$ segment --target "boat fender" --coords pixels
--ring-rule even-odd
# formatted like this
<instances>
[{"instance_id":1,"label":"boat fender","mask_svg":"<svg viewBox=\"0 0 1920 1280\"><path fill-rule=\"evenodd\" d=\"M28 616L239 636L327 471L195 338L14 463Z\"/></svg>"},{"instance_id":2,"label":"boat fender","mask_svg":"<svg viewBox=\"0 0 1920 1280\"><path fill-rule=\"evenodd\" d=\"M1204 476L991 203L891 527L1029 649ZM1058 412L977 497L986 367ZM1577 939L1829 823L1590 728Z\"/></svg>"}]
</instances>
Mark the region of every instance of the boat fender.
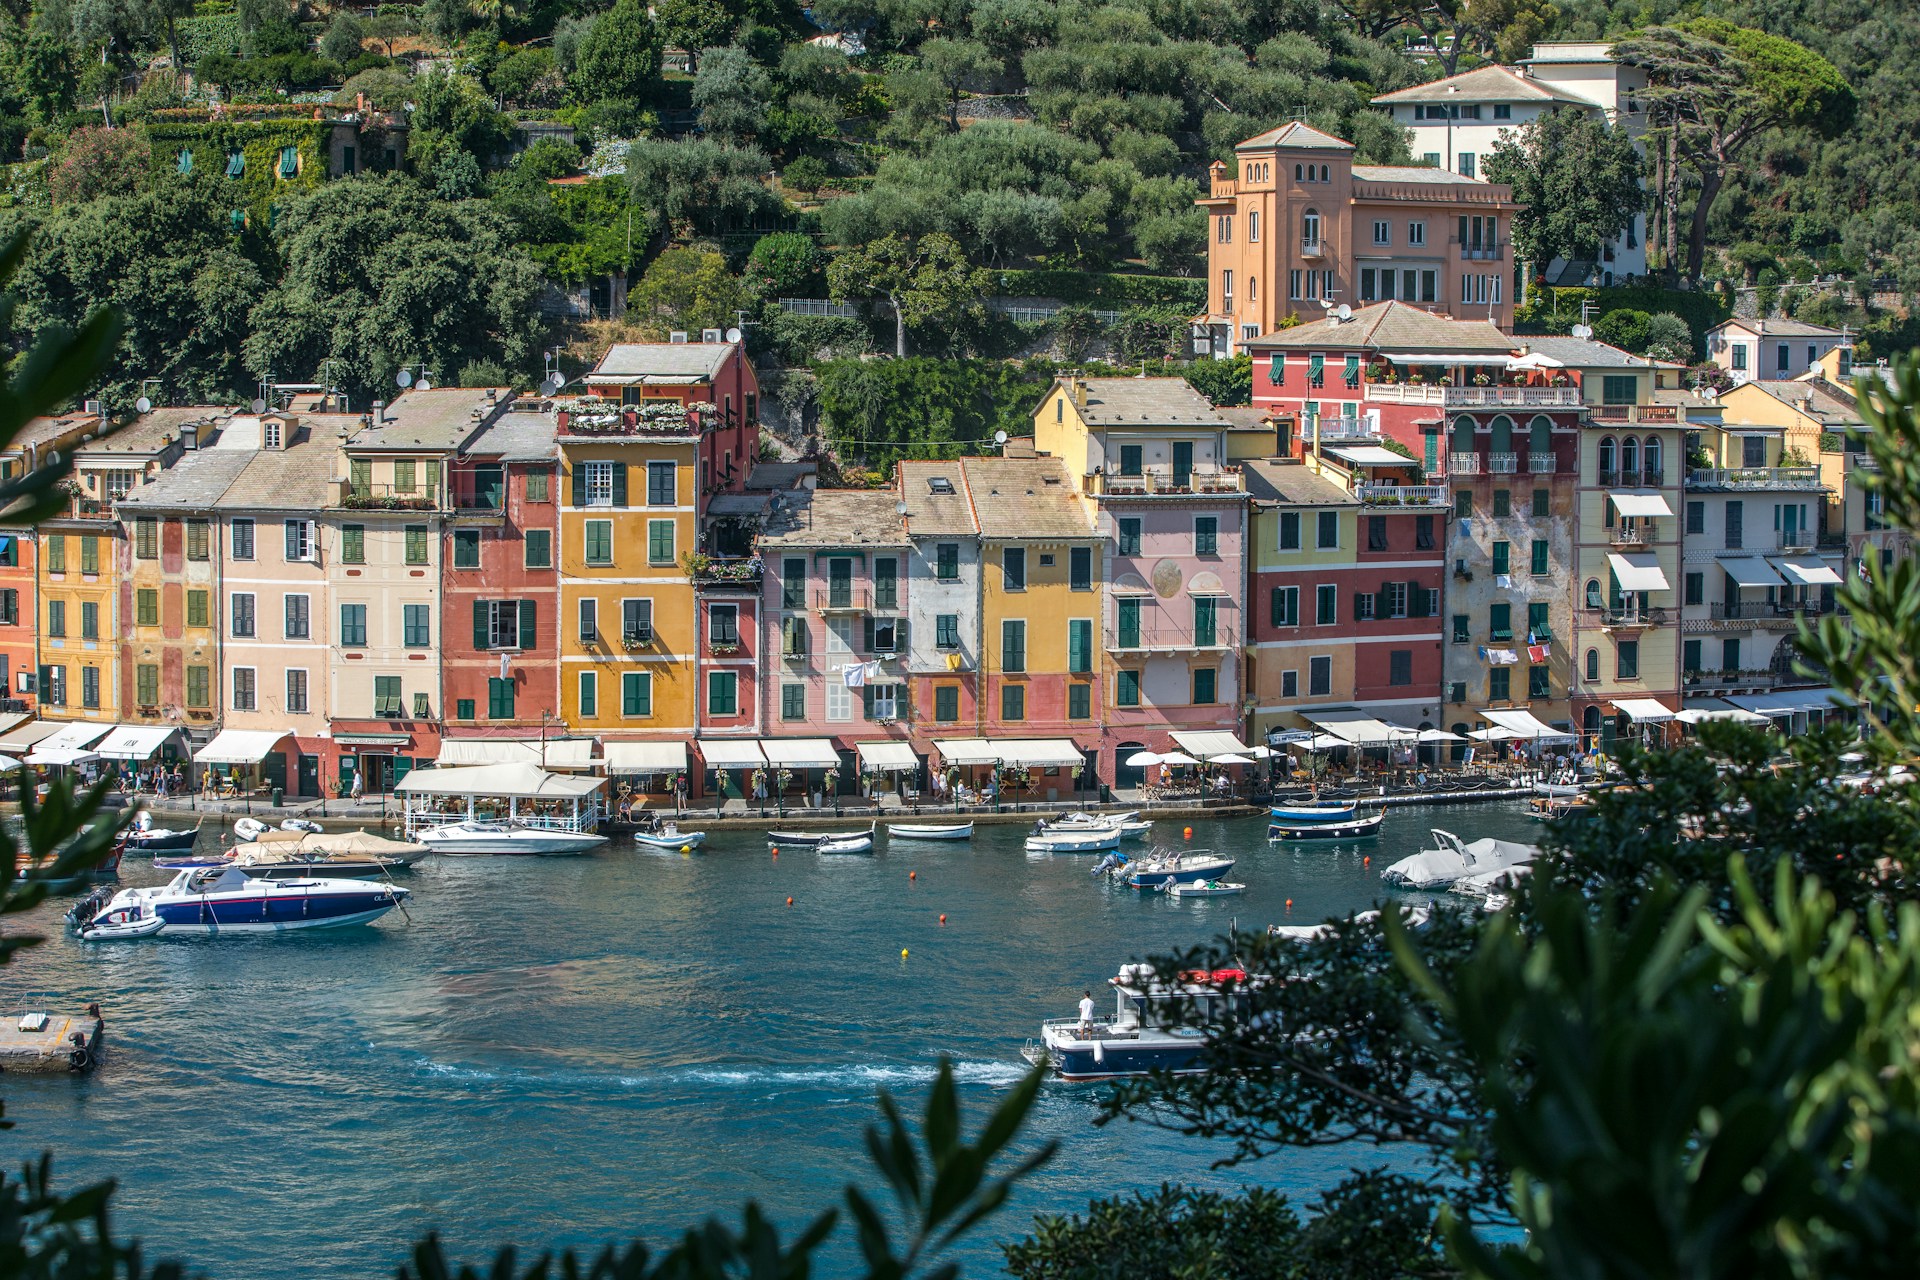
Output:
<instances>
[{"instance_id":1,"label":"boat fender","mask_svg":"<svg viewBox=\"0 0 1920 1280\"><path fill-rule=\"evenodd\" d=\"M1097 1064L1104 1064L1104 1049L1102 1041L1095 1039L1094 1044L1093 1053L1094 1059Z\"/></svg>"}]
</instances>

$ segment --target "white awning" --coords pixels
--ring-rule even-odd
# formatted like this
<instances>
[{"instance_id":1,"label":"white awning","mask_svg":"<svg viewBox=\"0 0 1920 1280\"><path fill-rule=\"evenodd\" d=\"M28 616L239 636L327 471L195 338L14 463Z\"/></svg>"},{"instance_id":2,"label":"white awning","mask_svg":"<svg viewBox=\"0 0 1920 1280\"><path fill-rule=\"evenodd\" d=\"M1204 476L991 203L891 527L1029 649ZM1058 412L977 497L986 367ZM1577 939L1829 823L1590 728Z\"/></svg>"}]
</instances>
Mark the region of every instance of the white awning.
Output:
<instances>
[{"instance_id":1,"label":"white awning","mask_svg":"<svg viewBox=\"0 0 1920 1280\"><path fill-rule=\"evenodd\" d=\"M80 748L51 747L41 746L25 757L25 763L37 766L65 766L93 760L99 757L96 752Z\"/></svg>"},{"instance_id":2,"label":"white awning","mask_svg":"<svg viewBox=\"0 0 1920 1280\"><path fill-rule=\"evenodd\" d=\"M1830 688L1813 688L1757 695L1730 695L1726 700L1739 708L1764 716L1783 716L1814 711L1834 711L1847 709L1856 705L1853 699Z\"/></svg>"},{"instance_id":3,"label":"white awning","mask_svg":"<svg viewBox=\"0 0 1920 1280\"><path fill-rule=\"evenodd\" d=\"M1003 758L1000 745L983 738L937 740L934 744L944 762L950 765L967 766L996 763Z\"/></svg>"},{"instance_id":4,"label":"white awning","mask_svg":"<svg viewBox=\"0 0 1920 1280\"><path fill-rule=\"evenodd\" d=\"M801 738L797 739L762 739L759 744L768 764L793 768L837 768L840 764L840 758L830 740L821 738Z\"/></svg>"},{"instance_id":5,"label":"white awning","mask_svg":"<svg viewBox=\"0 0 1920 1280\"><path fill-rule=\"evenodd\" d=\"M668 773L686 770L688 762L687 742L677 740L666 742L606 742L603 747L604 761L608 773Z\"/></svg>"},{"instance_id":6,"label":"white awning","mask_svg":"<svg viewBox=\"0 0 1920 1280\"><path fill-rule=\"evenodd\" d=\"M96 724L84 722L69 722L60 726L56 732L40 740L36 745L38 750L61 749L79 750L91 748L116 726L108 724Z\"/></svg>"},{"instance_id":7,"label":"white awning","mask_svg":"<svg viewBox=\"0 0 1920 1280\"><path fill-rule=\"evenodd\" d=\"M767 762L763 754L759 741L749 739L701 739L695 744L707 768L722 769L755 768Z\"/></svg>"},{"instance_id":8,"label":"white awning","mask_svg":"<svg viewBox=\"0 0 1920 1280\"><path fill-rule=\"evenodd\" d=\"M1379 446L1327 446L1324 452L1347 462L1363 465L1385 465L1414 466L1414 460Z\"/></svg>"},{"instance_id":9,"label":"white awning","mask_svg":"<svg viewBox=\"0 0 1920 1280\"><path fill-rule=\"evenodd\" d=\"M416 769L393 787L395 794L452 795L511 798L560 799L582 797L605 786L606 778L569 776L550 773L530 764L512 763L480 766Z\"/></svg>"},{"instance_id":10,"label":"white awning","mask_svg":"<svg viewBox=\"0 0 1920 1280\"><path fill-rule=\"evenodd\" d=\"M291 735L290 731L222 729L208 745L195 754L194 759L197 764L218 764L249 765L259 763L282 741Z\"/></svg>"},{"instance_id":11,"label":"white awning","mask_svg":"<svg viewBox=\"0 0 1920 1280\"><path fill-rule=\"evenodd\" d=\"M1782 580L1761 557L1748 556L1723 559L1718 562L1723 571L1740 587L1764 587L1782 585Z\"/></svg>"},{"instance_id":12,"label":"white awning","mask_svg":"<svg viewBox=\"0 0 1920 1280\"><path fill-rule=\"evenodd\" d=\"M1838 585L1842 582L1841 576L1820 559L1812 557L1782 557L1771 562L1791 584L1807 586Z\"/></svg>"},{"instance_id":13,"label":"white awning","mask_svg":"<svg viewBox=\"0 0 1920 1280\"><path fill-rule=\"evenodd\" d=\"M1528 739L1571 738L1575 736L1569 732L1558 730L1540 720L1527 710L1500 709L1482 709L1479 714L1495 726L1505 729L1515 737Z\"/></svg>"},{"instance_id":14,"label":"white awning","mask_svg":"<svg viewBox=\"0 0 1920 1280\"><path fill-rule=\"evenodd\" d=\"M1656 491L1642 490L1609 491L1609 500L1620 515L1628 517L1671 517L1673 513L1665 497Z\"/></svg>"},{"instance_id":15,"label":"white awning","mask_svg":"<svg viewBox=\"0 0 1920 1280\"><path fill-rule=\"evenodd\" d=\"M1386 744L1400 739L1403 732L1357 709L1350 709L1301 712L1306 719L1346 742L1361 746Z\"/></svg>"},{"instance_id":16,"label":"white awning","mask_svg":"<svg viewBox=\"0 0 1920 1280\"><path fill-rule=\"evenodd\" d=\"M106 758L133 761L144 761L150 759L165 741L182 730L171 726L116 726L101 742L96 749L98 755Z\"/></svg>"},{"instance_id":17,"label":"white awning","mask_svg":"<svg viewBox=\"0 0 1920 1280\"><path fill-rule=\"evenodd\" d=\"M1767 721L1765 716L1735 707L1720 698L1686 699L1682 710L1677 714L1676 719L1689 724L1697 724L1707 721L1727 720L1752 723Z\"/></svg>"},{"instance_id":18,"label":"white awning","mask_svg":"<svg viewBox=\"0 0 1920 1280\"><path fill-rule=\"evenodd\" d=\"M1612 704L1616 711L1625 714L1636 722L1647 723L1659 722L1674 719L1676 712L1653 698L1617 698L1612 700Z\"/></svg>"},{"instance_id":19,"label":"white awning","mask_svg":"<svg viewBox=\"0 0 1920 1280\"><path fill-rule=\"evenodd\" d=\"M964 739L937 740L934 745L947 765L967 766L997 763L1024 767L1069 767L1083 762L1084 758L1080 748L1070 739L1017 740L972 738Z\"/></svg>"},{"instance_id":20,"label":"white awning","mask_svg":"<svg viewBox=\"0 0 1920 1280\"><path fill-rule=\"evenodd\" d=\"M1232 733L1224 731L1174 731L1171 736L1181 748L1191 754L1203 759L1222 754L1246 754L1250 749Z\"/></svg>"},{"instance_id":21,"label":"white awning","mask_svg":"<svg viewBox=\"0 0 1920 1280\"><path fill-rule=\"evenodd\" d=\"M590 768L593 764L591 739L551 737L543 743L537 738L467 738L443 740L435 763L437 767L457 767L492 764L521 763L552 769L568 770Z\"/></svg>"},{"instance_id":22,"label":"white awning","mask_svg":"<svg viewBox=\"0 0 1920 1280\"><path fill-rule=\"evenodd\" d=\"M0 751L19 754L68 727L63 723L43 720L29 720L24 723L16 724L0 736Z\"/></svg>"},{"instance_id":23,"label":"white awning","mask_svg":"<svg viewBox=\"0 0 1920 1280\"><path fill-rule=\"evenodd\" d=\"M1628 553L1624 554L1609 554L1608 561L1621 590L1633 592L1672 589L1654 553Z\"/></svg>"},{"instance_id":24,"label":"white awning","mask_svg":"<svg viewBox=\"0 0 1920 1280\"><path fill-rule=\"evenodd\" d=\"M856 751L863 766L870 771L879 772L907 771L916 770L920 762L909 743L894 741L856 742Z\"/></svg>"}]
</instances>

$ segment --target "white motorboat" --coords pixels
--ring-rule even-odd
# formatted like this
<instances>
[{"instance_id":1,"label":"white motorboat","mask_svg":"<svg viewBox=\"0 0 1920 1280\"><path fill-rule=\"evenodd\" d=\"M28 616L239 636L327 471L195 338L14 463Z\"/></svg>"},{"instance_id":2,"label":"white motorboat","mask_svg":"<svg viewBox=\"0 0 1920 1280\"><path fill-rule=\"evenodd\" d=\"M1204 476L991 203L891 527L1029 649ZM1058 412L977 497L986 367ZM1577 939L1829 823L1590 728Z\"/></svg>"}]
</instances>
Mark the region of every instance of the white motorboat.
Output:
<instances>
[{"instance_id":1,"label":"white motorboat","mask_svg":"<svg viewBox=\"0 0 1920 1280\"><path fill-rule=\"evenodd\" d=\"M1358 800L1336 800L1330 801L1312 800L1303 802L1278 803L1270 806L1270 816L1276 825L1299 826L1312 823L1349 822L1355 819L1358 809Z\"/></svg>"},{"instance_id":2,"label":"white motorboat","mask_svg":"<svg viewBox=\"0 0 1920 1280\"><path fill-rule=\"evenodd\" d=\"M1299 941L1316 941L1331 936L1342 922L1330 921L1315 925L1269 925L1267 932L1270 937ZM1431 920L1431 908L1427 904L1406 909L1403 919L1404 926L1411 930L1423 929ZM1379 918L1379 910L1370 910L1353 915L1352 923L1366 922Z\"/></svg>"},{"instance_id":3,"label":"white motorboat","mask_svg":"<svg viewBox=\"0 0 1920 1280\"><path fill-rule=\"evenodd\" d=\"M1242 883L1231 883L1214 880L1199 880L1188 883L1169 882L1166 887L1166 892L1171 896L1177 898L1199 898L1237 895L1243 892L1246 886Z\"/></svg>"},{"instance_id":4,"label":"white motorboat","mask_svg":"<svg viewBox=\"0 0 1920 1280\"><path fill-rule=\"evenodd\" d=\"M1466 897L1484 900L1496 896L1506 897L1515 883L1530 873L1530 863L1516 866L1507 866L1463 877L1449 887L1448 892Z\"/></svg>"},{"instance_id":5,"label":"white motorboat","mask_svg":"<svg viewBox=\"0 0 1920 1280\"><path fill-rule=\"evenodd\" d=\"M1034 1065L1044 1063L1068 1081L1092 1081L1140 1075L1159 1070L1181 1074L1205 1070L1201 1060L1209 1037L1204 1027L1225 1020L1231 1006L1244 1009L1246 988L1261 981L1240 969L1186 972L1171 983L1160 981L1150 964L1124 965L1110 982L1116 994L1116 1014L1111 1018L1045 1020L1038 1040L1027 1040L1021 1055Z\"/></svg>"},{"instance_id":6,"label":"white motorboat","mask_svg":"<svg viewBox=\"0 0 1920 1280\"><path fill-rule=\"evenodd\" d=\"M1124 839L1141 839L1149 833L1152 823L1138 819L1136 810L1119 813L1094 813L1076 811L1050 821L1043 819L1036 823L1035 834L1054 834L1090 831L1117 830Z\"/></svg>"},{"instance_id":7,"label":"white motorboat","mask_svg":"<svg viewBox=\"0 0 1920 1280\"><path fill-rule=\"evenodd\" d=\"M637 844L654 848L682 852L689 852L702 846L707 838L707 833L703 831L681 831L675 821L662 821L652 830L635 830L632 835Z\"/></svg>"},{"instance_id":8,"label":"white motorboat","mask_svg":"<svg viewBox=\"0 0 1920 1280\"><path fill-rule=\"evenodd\" d=\"M548 829L503 822L470 821L447 824L419 831L413 838L434 852L453 855L488 855L571 856L587 853L607 843L607 837L596 834Z\"/></svg>"},{"instance_id":9,"label":"white motorboat","mask_svg":"<svg viewBox=\"0 0 1920 1280\"><path fill-rule=\"evenodd\" d=\"M1397 862L1381 872L1385 882L1416 888L1434 888L1446 886L1471 876L1508 871L1531 862L1540 853L1537 846L1492 838L1466 843L1453 834L1440 829L1430 829L1437 846Z\"/></svg>"},{"instance_id":10,"label":"white motorboat","mask_svg":"<svg viewBox=\"0 0 1920 1280\"><path fill-rule=\"evenodd\" d=\"M345 927L369 923L403 902L410 891L393 885L345 879L304 879L274 880L254 878L234 867L183 870L165 884L120 890L77 928L81 939L116 940L179 933L261 933Z\"/></svg>"},{"instance_id":11,"label":"white motorboat","mask_svg":"<svg viewBox=\"0 0 1920 1280\"><path fill-rule=\"evenodd\" d=\"M1029 853L1093 853L1117 849L1122 838L1120 830L1109 828L1085 828L1075 831L1057 831L1032 834L1026 838L1024 847Z\"/></svg>"},{"instance_id":12,"label":"white motorboat","mask_svg":"<svg viewBox=\"0 0 1920 1280\"><path fill-rule=\"evenodd\" d=\"M966 841L972 839L974 824L969 822L964 824L950 825L931 825L892 823L887 828L889 838L922 841Z\"/></svg>"},{"instance_id":13,"label":"white motorboat","mask_svg":"<svg viewBox=\"0 0 1920 1280\"><path fill-rule=\"evenodd\" d=\"M872 832L835 837L820 841L813 845L814 851L819 854L861 854L873 852L874 842Z\"/></svg>"},{"instance_id":14,"label":"white motorboat","mask_svg":"<svg viewBox=\"0 0 1920 1280\"><path fill-rule=\"evenodd\" d=\"M1384 818L1384 813L1376 812L1372 814L1339 821L1324 821L1300 824L1271 821L1267 838L1272 842L1294 842L1360 840L1376 837Z\"/></svg>"},{"instance_id":15,"label":"white motorboat","mask_svg":"<svg viewBox=\"0 0 1920 1280\"><path fill-rule=\"evenodd\" d=\"M266 833L272 830L300 834L322 833L324 829L320 824L307 819L292 817L284 819L274 828L259 820L249 816L236 819L233 828L236 839L244 843L256 842Z\"/></svg>"},{"instance_id":16,"label":"white motorboat","mask_svg":"<svg viewBox=\"0 0 1920 1280\"><path fill-rule=\"evenodd\" d=\"M1234 858L1202 849L1177 853L1157 849L1154 856L1116 868L1111 874L1124 877L1128 886L1146 889L1163 888L1171 884L1215 879L1231 870L1235 863Z\"/></svg>"}]
</instances>

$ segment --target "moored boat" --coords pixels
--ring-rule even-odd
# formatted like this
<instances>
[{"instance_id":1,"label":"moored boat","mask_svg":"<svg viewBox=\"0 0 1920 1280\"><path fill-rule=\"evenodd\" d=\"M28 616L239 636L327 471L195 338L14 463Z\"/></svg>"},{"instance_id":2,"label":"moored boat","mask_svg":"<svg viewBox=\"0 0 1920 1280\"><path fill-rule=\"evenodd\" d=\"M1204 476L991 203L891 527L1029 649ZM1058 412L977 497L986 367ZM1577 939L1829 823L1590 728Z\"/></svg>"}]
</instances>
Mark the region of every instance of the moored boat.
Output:
<instances>
[{"instance_id":1,"label":"moored boat","mask_svg":"<svg viewBox=\"0 0 1920 1280\"><path fill-rule=\"evenodd\" d=\"M472 821L448 824L418 831L413 838L433 852L454 855L537 856L573 856L585 854L609 842L606 836L585 832L572 832L544 827L531 827L509 822Z\"/></svg>"},{"instance_id":2,"label":"moored boat","mask_svg":"<svg viewBox=\"0 0 1920 1280\"><path fill-rule=\"evenodd\" d=\"M1246 886L1242 883L1234 883L1203 879L1187 883L1171 882L1166 886L1166 893L1176 898L1190 898L1230 896L1242 893Z\"/></svg>"},{"instance_id":3,"label":"moored boat","mask_svg":"<svg viewBox=\"0 0 1920 1280\"><path fill-rule=\"evenodd\" d=\"M858 854L871 853L874 848L873 832L854 832L847 835L822 840L813 845L814 851L819 854Z\"/></svg>"},{"instance_id":4,"label":"moored boat","mask_svg":"<svg viewBox=\"0 0 1920 1280\"><path fill-rule=\"evenodd\" d=\"M1507 871L1530 863L1539 853L1538 847L1517 842L1488 838L1466 843L1452 833L1439 829L1430 829L1437 846L1395 863L1382 871L1382 880L1416 889L1442 887L1471 876Z\"/></svg>"},{"instance_id":5,"label":"moored boat","mask_svg":"<svg viewBox=\"0 0 1920 1280\"><path fill-rule=\"evenodd\" d=\"M143 854L184 852L192 849L199 832L198 825L189 829L174 829L153 827L151 814L143 810L136 818L125 839L125 852Z\"/></svg>"},{"instance_id":6,"label":"moored boat","mask_svg":"<svg viewBox=\"0 0 1920 1280\"><path fill-rule=\"evenodd\" d=\"M707 838L706 831L681 831L675 821L667 820L658 822L650 829L636 829L631 834L636 843L643 846L672 851L689 852L702 846Z\"/></svg>"},{"instance_id":7,"label":"moored boat","mask_svg":"<svg viewBox=\"0 0 1920 1280\"><path fill-rule=\"evenodd\" d=\"M1270 816L1275 823L1295 826L1318 823L1349 821L1357 816L1358 800L1293 802L1271 805Z\"/></svg>"},{"instance_id":8,"label":"moored boat","mask_svg":"<svg viewBox=\"0 0 1920 1280\"><path fill-rule=\"evenodd\" d=\"M1039 1038L1025 1043L1021 1055L1032 1064L1044 1064L1068 1081L1096 1081L1166 1070L1178 1074L1200 1072L1208 1035L1203 1026L1226 1015L1228 1003L1242 1004L1244 987L1260 980L1237 968L1185 973L1172 983L1162 981L1148 964L1129 964L1109 981L1116 994L1116 1013L1110 1018L1044 1020ZM1181 1015L1198 1014L1190 1022Z\"/></svg>"},{"instance_id":9,"label":"moored boat","mask_svg":"<svg viewBox=\"0 0 1920 1280\"><path fill-rule=\"evenodd\" d=\"M250 877L236 867L182 870L163 885L124 889L113 895L96 914L78 924L81 939L103 941L181 933L258 933L348 927L372 922L402 902L410 891L396 886L343 879L266 880ZM140 922L158 917L161 927L151 929Z\"/></svg>"},{"instance_id":10,"label":"moored boat","mask_svg":"<svg viewBox=\"0 0 1920 1280\"><path fill-rule=\"evenodd\" d=\"M233 828L236 839L242 842L255 842L271 831L292 833L297 837L304 834L322 833L323 829L319 824L307 819L292 817L284 819L275 827L247 815L234 821Z\"/></svg>"},{"instance_id":11,"label":"moored boat","mask_svg":"<svg viewBox=\"0 0 1920 1280\"><path fill-rule=\"evenodd\" d=\"M1234 858L1203 849L1177 853L1157 849L1154 856L1116 868L1111 874L1124 877L1129 886L1137 888L1161 888L1173 883L1183 883L1216 878L1231 870L1235 863Z\"/></svg>"},{"instance_id":12,"label":"moored boat","mask_svg":"<svg viewBox=\"0 0 1920 1280\"><path fill-rule=\"evenodd\" d=\"M1074 831L1055 831L1029 835L1024 842L1025 851L1037 853L1087 853L1109 851L1117 848L1123 835L1118 829L1104 828L1087 828Z\"/></svg>"},{"instance_id":13,"label":"moored boat","mask_svg":"<svg viewBox=\"0 0 1920 1280\"><path fill-rule=\"evenodd\" d=\"M1269 841L1290 842L1350 840L1370 838L1378 835L1385 814L1377 813L1349 821L1309 823L1304 824L1275 822L1269 827L1268 836Z\"/></svg>"},{"instance_id":14,"label":"moored boat","mask_svg":"<svg viewBox=\"0 0 1920 1280\"><path fill-rule=\"evenodd\" d=\"M920 841L966 841L971 839L974 831L974 823L968 822L963 824L937 825L890 823L887 828L888 838Z\"/></svg>"}]
</instances>

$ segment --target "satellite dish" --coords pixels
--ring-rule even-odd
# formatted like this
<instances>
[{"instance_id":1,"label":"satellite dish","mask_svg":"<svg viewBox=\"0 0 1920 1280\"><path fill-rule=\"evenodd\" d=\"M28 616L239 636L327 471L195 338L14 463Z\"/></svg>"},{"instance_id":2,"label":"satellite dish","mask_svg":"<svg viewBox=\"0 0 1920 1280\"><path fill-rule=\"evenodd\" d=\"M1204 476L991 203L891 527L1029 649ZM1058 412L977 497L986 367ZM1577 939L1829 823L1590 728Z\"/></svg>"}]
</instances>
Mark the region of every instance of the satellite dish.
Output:
<instances>
[{"instance_id":1,"label":"satellite dish","mask_svg":"<svg viewBox=\"0 0 1920 1280\"><path fill-rule=\"evenodd\" d=\"M1352 315L1352 308L1347 304L1342 303L1335 308L1334 315L1336 319L1343 322L1349 320Z\"/></svg>"},{"instance_id":2,"label":"satellite dish","mask_svg":"<svg viewBox=\"0 0 1920 1280\"><path fill-rule=\"evenodd\" d=\"M998 446L1004 446L1008 440L1008 433L1004 430L996 430L994 437L994 443Z\"/></svg>"},{"instance_id":3,"label":"satellite dish","mask_svg":"<svg viewBox=\"0 0 1920 1280\"><path fill-rule=\"evenodd\" d=\"M542 384L543 395L551 396L556 394L563 384L559 373L549 375Z\"/></svg>"},{"instance_id":4,"label":"satellite dish","mask_svg":"<svg viewBox=\"0 0 1920 1280\"><path fill-rule=\"evenodd\" d=\"M742 329L736 326L728 328L725 333L725 338L728 343L737 343L741 341L743 334Z\"/></svg>"},{"instance_id":5,"label":"satellite dish","mask_svg":"<svg viewBox=\"0 0 1920 1280\"><path fill-rule=\"evenodd\" d=\"M403 367L396 373L395 378L396 385L403 389L410 387L414 380L410 370Z\"/></svg>"},{"instance_id":6,"label":"satellite dish","mask_svg":"<svg viewBox=\"0 0 1920 1280\"><path fill-rule=\"evenodd\" d=\"M1592 337L1594 331L1591 326L1584 324L1577 324L1571 327L1570 333L1573 337L1584 340Z\"/></svg>"},{"instance_id":7,"label":"satellite dish","mask_svg":"<svg viewBox=\"0 0 1920 1280\"><path fill-rule=\"evenodd\" d=\"M152 406L152 402L150 398L143 395L136 400L135 405L136 409L143 414L151 410Z\"/></svg>"},{"instance_id":8,"label":"satellite dish","mask_svg":"<svg viewBox=\"0 0 1920 1280\"><path fill-rule=\"evenodd\" d=\"M257 414L266 411L266 400L257 398L251 402L251 411Z\"/></svg>"},{"instance_id":9,"label":"satellite dish","mask_svg":"<svg viewBox=\"0 0 1920 1280\"><path fill-rule=\"evenodd\" d=\"M414 389L423 391L428 391L432 389L432 384L427 375L423 373L419 379L414 384Z\"/></svg>"}]
</instances>

